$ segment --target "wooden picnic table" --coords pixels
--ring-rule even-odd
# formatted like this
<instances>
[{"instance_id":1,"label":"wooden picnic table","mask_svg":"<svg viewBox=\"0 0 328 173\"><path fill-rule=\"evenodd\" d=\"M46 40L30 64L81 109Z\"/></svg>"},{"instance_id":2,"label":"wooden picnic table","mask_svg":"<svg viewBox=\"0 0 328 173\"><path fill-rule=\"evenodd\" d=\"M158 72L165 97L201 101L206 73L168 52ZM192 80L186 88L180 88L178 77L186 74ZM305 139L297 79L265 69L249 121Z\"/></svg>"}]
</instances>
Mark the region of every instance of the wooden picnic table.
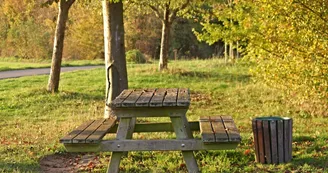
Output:
<instances>
[{"instance_id":1,"label":"wooden picnic table","mask_svg":"<svg viewBox=\"0 0 328 173\"><path fill-rule=\"evenodd\" d=\"M125 152L132 151L181 151L189 172L199 172L199 170L193 151L202 150L223 150L236 148L241 139L238 131L231 117L229 116L201 116L200 121L188 122L186 115L190 104L190 93L189 89L183 88L167 89L161 88L159 89L129 89L125 90L114 100L107 105L111 108L113 116L108 118L85 123L60 140L65 146L68 151L73 152L98 151L113 151L108 169L108 172L119 172L119 167L121 159ZM133 132L165 132L163 131L175 132L177 139L164 139L148 140L132 139ZM169 117L171 122L161 123L136 123L136 119L140 117L148 118L151 117ZM106 133L116 133L116 140L102 140ZM192 131L201 131L202 139L194 139ZM119 119L118 124L114 123Z\"/></svg>"},{"instance_id":2,"label":"wooden picnic table","mask_svg":"<svg viewBox=\"0 0 328 173\"><path fill-rule=\"evenodd\" d=\"M190 104L190 96L189 89L139 89L137 90L124 90L110 105L114 115L121 119L120 120L118 127L116 140L122 140L131 139L134 129L137 116L138 117L170 117L177 139L181 139L185 140L189 139L193 139L192 131L190 129L188 121L186 117L186 113ZM165 149L165 145L169 148L170 145L176 146L168 141L160 141L156 144L149 140L145 140L134 143L146 150L156 150ZM193 151L182 151L188 170L198 171L197 163L194 157ZM109 172L118 172L120 160L124 152L113 152L112 158L109 167ZM125 144L124 146L128 149L134 142L131 140L130 145ZM123 146L118 144L121 148ZM182 147L182 143L181 145L178 147ZM133 150L132 146L130 150Z\"/></svg>"}]
</instances>

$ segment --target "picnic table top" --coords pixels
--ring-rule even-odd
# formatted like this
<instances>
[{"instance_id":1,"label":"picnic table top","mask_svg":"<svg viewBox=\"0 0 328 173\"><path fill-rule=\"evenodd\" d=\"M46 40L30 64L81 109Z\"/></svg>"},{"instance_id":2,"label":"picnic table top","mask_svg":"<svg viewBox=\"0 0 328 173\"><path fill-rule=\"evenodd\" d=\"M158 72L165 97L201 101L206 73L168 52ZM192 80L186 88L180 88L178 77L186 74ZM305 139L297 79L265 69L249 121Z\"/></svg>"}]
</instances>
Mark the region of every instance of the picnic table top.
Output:
<instances>
[{"instance_id":1,"label":"picnic table top","mask_svg":"<svg viewBox=\"0 0 328 173\"><path fill-rule=\"evenodd\" d=\"M119 108L135 108L158 107L189 107L190 103L190 93L189 89L185 88L159 88L157 89L127 89L122 91L120 95L113 100L109 105L112 109Z\"/></svg>"}]
</instances>

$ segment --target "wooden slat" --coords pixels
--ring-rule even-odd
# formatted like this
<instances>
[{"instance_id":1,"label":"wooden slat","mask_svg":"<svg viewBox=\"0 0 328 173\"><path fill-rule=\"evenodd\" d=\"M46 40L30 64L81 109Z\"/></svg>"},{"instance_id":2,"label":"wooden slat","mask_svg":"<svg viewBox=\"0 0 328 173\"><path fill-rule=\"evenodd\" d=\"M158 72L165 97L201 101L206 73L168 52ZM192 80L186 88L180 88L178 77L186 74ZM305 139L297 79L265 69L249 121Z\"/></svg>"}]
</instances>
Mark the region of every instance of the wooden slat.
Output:
<instances>
[{"instance_id":1,"label":"wooden slat","mask_svg":"<svg viewBox=\"0 0 328 173\"><path fill-rule=\"evenodd\" d=\"M95 121L82 132L77 136L73 139L73 143L86 143L86 139L102 124L105 120L106 119L100 119Z\"/></svg>"},{"instance_id":2,"label":"wooden slat","mask_svg":"<svg viewBox=\"0 0 328 173\"><path fill-rule=\"evenodd\" d=\"M59 142L64 143L72 143L73 138L77 136L78 135L95 121L93 120L89 121L88 121L84 123L75 129L67 135L59 140L61 141Z\"/></svg>"},{"instance_id":3,"label":"wooden slat","mask_svg":"<svg viewBox=\"0 0 328 173\"><path fill-rule=\"evenodd\" d=\"M119 96L115 98L111 104L112 107L120 107L122 106L122 102L134 91L132 90L123 90Z\"/></svg>"},{"instance_id":4,"label":"wooden slat","mask_svg":"<svg viewBox=\"0 0 328 173\"><path fill-rule=\"evenodd\" d=\"M284 160L285 162L289 162L291 159L291 151L292 149L290 148L291 144L290 145L291 141L291 119L285 119L283 120L284 122Z\"/></svg>"},{"instance_id":5,"label":"wooden slat","mask_svg":"<svg viewBox=\"0 0 328 173\"><path fill-rule=\"evenodd\" d=\"M271 144L271 149L272 163L274 164L278 164L278 153L277 136L277 125L276 121L272 120L270 122L270 128Z\"/></svg>"},{"instance_id":6,"label":"wooden slat","mask_svg":"<svg viewBox=\"0 0 328 173\"><path fill-rule=\"evenodd\" d=\"M289 161L291 161L292 157L292 130L293 124L293 120L292 117L289 121L289 138L290 136L289 141Z\"/></svg>"},{"instance_id":7,"label":"wooden slat","mask_svg":"<svg viewBox=\"0 0 328 173\"><path fill-rule=\"evenodd\" d=\"M138 90L134 90L122 103L122 107L136 107L135 103L136 103L140 96L142 95L143 91L144 90L139 89Z\"/></svg>"},{"instance_id":8,"label":"wooden slat","mask_svg":"<svg viewBox=\"0 0 328 173\"><path fill-rule=\"evenodd\" d=\"M258 121L256 122L257 126L258 139L259 149L259 157L260 163L265 163L265 159L264 146L263 148L264 144L263 133L263 128L262 121Z\"/></svg>"},{"instance_id":9,"label":"wooden slat","mask_svg":"<svg viewBox=\"0 0 328 173\"><path fill-rule=\"evenodd\" d=\"M177 102L177 106L182 106L186 107L190 105L190 94L189 89L183 88L181 89L179 89L178 94Z\"/></svg>"},{"instance_id":10,"label":"wooden slat","mask_svg":"<svg viewBox=\"0 0 328 173\"><path fill-rule=\"evenodd\" d=\"M259 157L259 148L258 139L257 126L256 119L253 119L252 122L252 126L254 138L255 151L256 157L256 162L260 162Z\"/></svg>"},{"instance_id":11,"label":"wooden slat","mask_svg":"<svg viewBox=\"0 0 328 173\"><path fill-rule=\"evenodd\" d=\"M199 122L201 135L203 142L207 143L214 142L215 142L215 137L212 127L210 120L209 122L209 117L207 116L202 116L201 118L200 116L200 120Z\"/></svg>"},{"instance_id":12,"label":"wooden slat","mask_svg":"<svg viewBox=\"0 0 328 173\"><path fill-rule=\"evenodd\" d=\"M154 95L151 100L149 106L152 107L162 107L163 105L163 101L165 97L166 93L166 89L157 89L154 94Z\"/></svg>"},{"instance_id":13,"label":"wooden slat","mask_svg":"<svg viewBox=\"0 0 328 173\"><path fill-rule=\"evenodd\" d=\"M215 141L218 142L228 142L229 140L225 127L222 120L220 116L212 116L210 117L209 117L211 122L215 137Z\"/></svg>"},{"instance_id":14,"label":"wooden slat","mask_svg":"<svg viewBox=\"0 0 328 173\"><path fill-rule=\"evenodd\" d=\"M221 116L223 122L227 132L229 139L229 141L234 142L232 141L240 142L241 140L241 138L238 130L231 116Z\"/></svg>"},{"instance_id":15,"label":"wooden slat","mask_svg":"<svg viewBox=\"0 0 328 173\"><path fill-rule=\"evenodd\" d=\"M271 164L271 149L270 134L269 124L268 120L264 120L263 123L263 133L265 134L264 137L264 143L265 155L266 163Z\"/></svg>"},{"instance_id":16,"label":"wooden slat","mask_svg":"<svg viewBox=\"0 0 328 173\"><path fill-rule=\"evenodd\" d=\"M278 131L277 129L278 143L278 159L279 163L284 163L284 147L283 142L284 144L283 131L283 120L278 120L277 123L277 127Z\"/></svg>"},{"instance_id":17,"label":"wooden slat","mask_svg":"<svg viewBox=\"0 0 328 173\"><path fill-rule=\"evenodd\" d=\"M105 121L98 127L100 128L97 128L95 132L86 139L86 143L100 143L102 138L108 133L111 128L115 125L116 121L117 118L115 117L111 117L107 119L105 119Z\"/></svg>"},{"instance_id":18,"label":"wooden slat","mask_svg":"<svg viewBox=\"0 0 328 173\"><path fill-rule=\"evenodd\" d=\"M157 90L153 89L145 89L142 94L137 101L135 105L137 106L135 107L149 107L149 103L153 96L155 91Z\"/></svg>"},{"instance_id":19,"label":"wooden slat","mask_svg":"<svg viewBox=\"0 0 328 173\"><path fill-rule=\"evenodd\" d=\"M178 89L176 88L174 89L167 89L167 93L165 97L163 102L163 106L176 106L177 104Z\"/></svg>"}]
</instances>

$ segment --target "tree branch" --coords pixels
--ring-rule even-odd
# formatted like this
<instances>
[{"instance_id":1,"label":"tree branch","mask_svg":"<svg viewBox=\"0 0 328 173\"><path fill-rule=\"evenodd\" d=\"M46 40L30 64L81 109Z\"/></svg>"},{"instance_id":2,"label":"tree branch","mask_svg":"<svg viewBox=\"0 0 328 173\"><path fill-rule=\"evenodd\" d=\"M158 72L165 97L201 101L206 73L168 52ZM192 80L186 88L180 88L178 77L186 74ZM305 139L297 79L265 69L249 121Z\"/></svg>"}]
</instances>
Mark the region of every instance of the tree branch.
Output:
<instances>
[{"instance_id":1,"label":"tree branch","mask_svg":"<svg viewBox=\"0 0 328 173\"><path fill-rule=\"evenodd\" d=\"M155 14L156 17L163 21L164 20L163 17L161 17L159 10L154 6L150 4L148 4L148 5Z\"/></svg>"},{"instance_id":2,"label":"tree branch","mask_svg":"<svg viewBox=\"0 0 328 173\"><path fill-rule=\"evenodd\" d=\"M66 2L69 7L69 9L76 0L67 0L67 2Z\"/></svg>"},{"instance_id":3,"label":"tree branch","mask_svg":"<svg viewBox=\"0 0 328 173\"><path fill-rule=\"evenodd\" d=\"M186 0L184 4L181 4L183 5L179 8L175 8L177 9L173 10L169 18L169 22L172 23L175 18L176 18L177 12L183 10L184 9L189 5L190 1L191 0Z\"/></svg>"}]
</instances>

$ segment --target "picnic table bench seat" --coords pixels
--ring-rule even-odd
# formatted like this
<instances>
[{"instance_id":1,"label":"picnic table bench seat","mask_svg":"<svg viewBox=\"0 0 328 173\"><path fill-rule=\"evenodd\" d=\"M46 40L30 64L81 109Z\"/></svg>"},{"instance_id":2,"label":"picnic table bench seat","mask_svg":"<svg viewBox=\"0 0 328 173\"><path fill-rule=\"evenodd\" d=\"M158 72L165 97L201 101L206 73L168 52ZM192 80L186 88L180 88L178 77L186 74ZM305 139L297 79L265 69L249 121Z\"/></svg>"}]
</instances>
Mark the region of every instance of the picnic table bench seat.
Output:
<instances>
[{"instance_id":1,"label":"picnic table bench seat","mask_svg":"<svg viewBox=\"0 0 328 173\"><path fill-rule=\"evenodd\" d=\"M201 116L199 121L192 121L188 122L190 126L190 130L196 132L200 132L201 136L201 139L181 140L176 142L176 145L180 146L180 143L193 143L194 148L200 150L210 150L233 149L237 147L241 140L241 138L237 128L231 116ZM110 117L110 118L91 120L86 122L79 126L59 141L64 144L68 152L78 152L101 151L101 143L113 143L113 145L122 145L121 150L125 150L122 144L124 142L128 145L134 143L139 143L135 140L126 140L121 142L113 140L104 140L103 137L108 133L116 133L118 126L116 117ZM155 123L136 123L134 131L135 133L150 132L175 132L171 122L163 122ZM166 141L157 140L159 141L153 140L154 145L162 143ZM190 147L185 147L186 151ZM143 142L139 141L141 145ZM132 149L131 146L127 148ZM113 148L109 148L110 151ZM139 149L135 148L133 149L137 150Z\"/></svg>"},{"instance_id":2,"label":"picnic table bench seat","mask_svg":"<svg viewBox=\"0 0 328 173\"><path fill-rule=\"evenodd\" d=\"M213 143L232 142L236 142L240 143L241 139L239 132L231 116L201 116L199 121L200 127L201 136L204 143L210 144Z\"/></svg>"},{"instance_id":3,"label":"picnic table bench seat","mask_svg":"<svg viewBox=\"0 0 328 173\"><path fill-rule=\"evenodd\" d=\"M67 135L64 137L60 139L60 143L69 144L93 144L100 143L104 137L116 123L116 117L112 117L108 118L88 121L79 126Z\"/></svg>"}]
</instances>

